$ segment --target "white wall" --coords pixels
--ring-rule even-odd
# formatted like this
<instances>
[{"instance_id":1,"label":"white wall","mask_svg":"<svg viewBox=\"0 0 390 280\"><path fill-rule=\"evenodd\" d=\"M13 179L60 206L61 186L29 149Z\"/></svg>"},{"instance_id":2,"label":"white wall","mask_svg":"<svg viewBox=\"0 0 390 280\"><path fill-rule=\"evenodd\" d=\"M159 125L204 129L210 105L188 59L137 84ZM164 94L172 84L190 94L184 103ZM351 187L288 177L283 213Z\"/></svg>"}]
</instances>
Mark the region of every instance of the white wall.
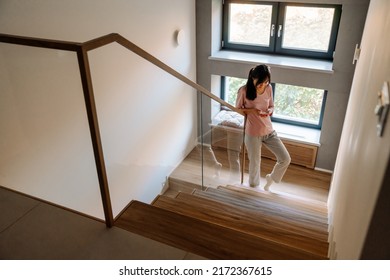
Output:
<instances>
[{"instance_id":1,"label":"white wall","mask_svg":"<svg viewBox=\"0 0 390 280\"><path fill-rule=\"evenodd\" d=\"M0 185L20 191L76 210L95 217L104 218L82 93L76 57L73 53L34 48L18 47L0 44L0 129L2 137L0 143ZM89 53L92 75L114 215L118 214L132 198L150 202L160 191L164 180L192 147L196 138L196 96L194 90L116 44L113 44ZM132 0L69 0L65 1L41 0L0 0L0 33L79 42L84 42L109 33L119 33L189 78L195 81L195 4L193 0L136 1ZM178 46L173 35L178 28L184 30L184 42Z\"/></svg>"},{"instance_id":2,"label":"white wall","mask_svg":"<svg viewBox=\"0 0 390 280\"><path fill-rule=\"evenodd\" d=\"M359 259L366 235L385 173L390 153L390 126L388 120L383 137L377 137L377 117L374 113L374 109L377 103L377 95L385 81L390 82L390 38L386 35L390 33L390 2L386 0L371 0L361 45L361 55L356 68L338 154L328 203L330 215L331 259Z\"/></svg>"}]
</instances>

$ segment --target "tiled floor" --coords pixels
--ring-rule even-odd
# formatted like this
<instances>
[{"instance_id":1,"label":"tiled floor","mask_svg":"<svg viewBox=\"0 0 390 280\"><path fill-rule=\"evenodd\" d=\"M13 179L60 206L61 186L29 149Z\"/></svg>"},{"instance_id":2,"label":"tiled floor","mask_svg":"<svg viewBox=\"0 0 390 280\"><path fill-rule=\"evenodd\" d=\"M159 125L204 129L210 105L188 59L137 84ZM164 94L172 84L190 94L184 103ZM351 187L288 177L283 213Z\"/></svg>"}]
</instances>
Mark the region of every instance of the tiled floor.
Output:
<instances>
[{"instance_id":1,"label":"tiled floor","mask_svg":"<svg viewBox=\"0 0 390 280\"><path fill-rule=\"evenodd\" d=\"M195 260L203 258L184 251L114 227L109 229L102 223L24 196L0 187L0 259L7 260L111 260L129 259L134 260L146 260L150 259L161 260L179 260L188 259Z\"/></svg>"}]
</instances>

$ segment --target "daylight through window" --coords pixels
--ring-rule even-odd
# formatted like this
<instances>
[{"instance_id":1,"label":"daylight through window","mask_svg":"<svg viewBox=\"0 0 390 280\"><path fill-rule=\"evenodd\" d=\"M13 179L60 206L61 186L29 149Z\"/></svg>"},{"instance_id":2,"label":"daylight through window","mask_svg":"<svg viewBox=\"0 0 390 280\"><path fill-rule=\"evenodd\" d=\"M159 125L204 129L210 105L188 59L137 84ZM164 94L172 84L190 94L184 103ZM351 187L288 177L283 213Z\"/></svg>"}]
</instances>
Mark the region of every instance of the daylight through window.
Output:
<instances>
[{"instance_id":1,"label":"daylight through window","mask_svg":"<svg viewBox=\"0 0 390 280\"><path fill-rule=\"evenodd\" d=\"M256 52L262 52L307 57L320 58L329 60L333 59L339 23L341 15L341 5L300 4L296 3L260 2L255 1L245 2L234 0L226 0L224 6L224 21L223 48L226 49Z\"/></svg>"},{"instance_id":2,"label":"daylight through window","mask_svg":"<svg viewBox=\"0 0 390 280\"><path fill-rule=\"evenodd\" d=\"M326 91L322 89L318 89L298 86L288 85L278 83L272 84L273 90L273 94L275 108L272 120L276 122L280 122L302 126L316 128L321 128L324 108L325 107ZM246 79L231 77L222 77L223 90L222 95L225 101L234 106L236 101L238 89L246 83Z\"/></svg>"}]
</instances>

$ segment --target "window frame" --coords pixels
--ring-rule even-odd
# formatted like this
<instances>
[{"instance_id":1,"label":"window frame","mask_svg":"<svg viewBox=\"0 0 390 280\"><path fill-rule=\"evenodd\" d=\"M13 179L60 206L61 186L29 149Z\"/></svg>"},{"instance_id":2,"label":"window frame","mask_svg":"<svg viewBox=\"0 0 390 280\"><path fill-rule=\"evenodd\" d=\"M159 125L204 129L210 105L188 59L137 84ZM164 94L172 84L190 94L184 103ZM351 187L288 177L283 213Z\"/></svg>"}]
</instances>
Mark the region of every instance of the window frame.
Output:
<instances>
[{"instance_id":1,"label":"window frame","mask_svg":"<svg viewBox=\"0 0 390 280\"><path fill-rule=\"evenodd\" d=\"M271 121L281 123L299 126L301 127L312 128L316 129L321 130L322 126L325 108L327 96L327 90L323 89L320 90L323 90L323 94L319 119L317 124L313 124L308 122L289 120L291 119L277 117L271 116ZM275 96L276 92L275 87L275 83L271 83L271 84L273 91L273 100L275 100Z\"/></svg>"},{"instance_id":2,"label":"window frame","mask_svg":"<svg viewBox=\"0 0 390 280\"><path fill-rule=\"evenodd\" d=\"M222 48L224 49L244 51L252 52L269 53L273 52L275 48L275 40L271 39L271 38L276 36L276 29L274 32L274 36L270 36L270 46L268 47L254 45L235 43L229 42L229 33L230 27L229 23L230 7L230 3L240 4L267 5L271 5L273 8L271 20L271 24L273 22L277 22L277 16L278 16L277 12L278 2L263 2L251 1L229 0L225 0L223 7L223 21Z\"/></svg>"},{"instance_id":3,"label":"window frame","mask_svg":"<svg viewBox=\"0 0 390 280\"><path fill-rule=\"evenodd\" d=\"M247 0L243 1L237 0L225 0L223 6L223 17L222 40L222 49L257 53L266 53L270 54L283 55L306 58L312 58L333 61L334 54L336 46L338 31L341 19L342 5L334 4L318 4L291 2L275 2L265 1L267 2L253 0L251 1ZM283 31L284 27L284 16L287 6L316 7L331 8L335 9L328 48L327 52L304 50L283 48L282 45L284 33ZM256 45L233 43L228 40L230 26L229 24L230 4L239 4L268 5L273 5L271 25L271 31L273 25L275 30L270 32L270 47L264 47ZM278 26L282 24L282 29L281 36L278 36Z\"/></svg>"},{"instance_id":4,"label":"window frame","mask_svg":"<svg viewBox=\"0 0 390 280\"><path fill-rule=\"evenodd\" d=\"M298 121L277 117L271 116L271 120L272 122L281 123L302 127L311 128L321 130L323 121L325 108L326 104L327 95L328 91L325 89L323 89L324 93L323 94L321 108L318 124L313 124L308 122ZM221 76L221 99L225 100L227 103L226 96L226 76ZM271 83L273 94L273 98L275 101L275 84L277 83ZM235 103L231 105L235 106Z\"/></svg>"}]
</instances>

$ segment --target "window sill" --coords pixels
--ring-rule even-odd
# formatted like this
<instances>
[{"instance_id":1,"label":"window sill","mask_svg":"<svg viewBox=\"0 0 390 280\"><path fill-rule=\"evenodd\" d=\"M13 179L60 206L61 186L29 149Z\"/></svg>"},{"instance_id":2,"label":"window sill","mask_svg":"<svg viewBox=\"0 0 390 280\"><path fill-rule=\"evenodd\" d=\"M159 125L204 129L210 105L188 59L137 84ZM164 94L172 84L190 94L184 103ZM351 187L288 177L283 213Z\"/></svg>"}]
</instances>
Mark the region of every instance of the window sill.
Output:
<instances>
[{"instance_id":1,"label":"window sill","mask_svg":"<svg viewBox=\"0 0 390 280\"><path fill-rule=\"evenodd\" d=\"M320 138L321 132L320 130L292 125L275 122L272 122L273 126L275 130L280 138L303 144L313 145L319 147L320 145Z\"/></svg>"},{"instance_id":2,"label":"window sill","mask_svg":"<svg viewBox=\"0 0 390 280\"><path fill-rule=\"evenodd\" d=\"M219 61L227 61L241 63L250 63L257 64L262 63L266 64L270 66L276 66L282 68L302 70L307 70L317 72L332 74L333 72L333 62L320 60L291 57L277 55L257 54L223 50L216 52L209 57L210 60Z\"/></svg>"}]
</instances>

